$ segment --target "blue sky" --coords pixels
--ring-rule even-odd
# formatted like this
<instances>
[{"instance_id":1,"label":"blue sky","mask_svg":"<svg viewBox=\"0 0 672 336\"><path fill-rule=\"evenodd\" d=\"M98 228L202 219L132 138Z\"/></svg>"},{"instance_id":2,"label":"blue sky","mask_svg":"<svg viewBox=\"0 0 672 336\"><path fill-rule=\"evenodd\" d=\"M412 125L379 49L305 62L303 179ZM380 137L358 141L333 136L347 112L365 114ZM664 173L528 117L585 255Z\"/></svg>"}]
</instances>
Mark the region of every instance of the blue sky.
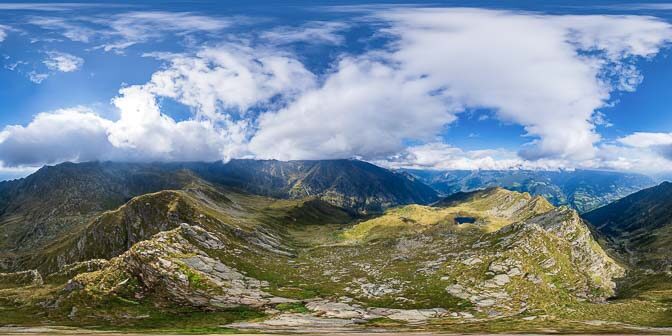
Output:
<instances>
[{"instance_id":1,"label":"blue sky","mask_svg":"<svg viewBox=\"0 0 672 336\"><path fill-rule=\"evenodd\" d=\"M42 165L70 161L106 160L137 161L227 160L232 158L297 159L360 158L386 166L437 169L606 169L655 173L670 171L672 154L672 3L659 2L549 1L411 2L297 1L287 2L255 1L237 2L209 1L149 2L136 1L95 3L0 2L0 180L26 175Z\"/></svg>"}]
</instances>

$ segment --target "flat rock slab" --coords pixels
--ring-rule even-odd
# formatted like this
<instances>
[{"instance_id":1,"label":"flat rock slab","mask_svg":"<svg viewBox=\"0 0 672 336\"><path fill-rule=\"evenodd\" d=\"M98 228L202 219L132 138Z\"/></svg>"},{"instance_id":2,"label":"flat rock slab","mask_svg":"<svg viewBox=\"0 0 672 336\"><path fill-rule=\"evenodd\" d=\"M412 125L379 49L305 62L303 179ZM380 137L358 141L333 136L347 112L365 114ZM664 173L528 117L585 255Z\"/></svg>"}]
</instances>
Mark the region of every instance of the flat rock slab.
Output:
<instances>
[{"instance_id":1,"label":"flat rock slab","mask_svg":"<svg viewBox=\"0 0 672 336\"><path fill-rule=\"evenodd\" d=\"M167 334L149 333L128 333L96 331L75 328L59 327L0 327L0 335L33 336L62 335L74 335L83 336L87 335L98 336L164 336ZM467 335L465 334L455 334L432 332L414 332L402 333L390 331L381 331L377 332L371 331L300 331L296 331L263 333L241 333L235 335L254 336L265 336L294 335L298 334L305 335L336 336L371 335L380 336L395 336L399 335L418 336L458 335ZM539 335L541 334L467 334L470 336L514 336ZM660 335L660 333L656 334L631 334L627 334L632 336L643 335ZM580 334L574 334L572 335L600 336L604 335ZM169 334L175 336L184 336L180 334ZM667 332L672 332L669 328L666 328ZM665 330L655 330L661 332L665 332Z\"/></svg>"}]
</instances>

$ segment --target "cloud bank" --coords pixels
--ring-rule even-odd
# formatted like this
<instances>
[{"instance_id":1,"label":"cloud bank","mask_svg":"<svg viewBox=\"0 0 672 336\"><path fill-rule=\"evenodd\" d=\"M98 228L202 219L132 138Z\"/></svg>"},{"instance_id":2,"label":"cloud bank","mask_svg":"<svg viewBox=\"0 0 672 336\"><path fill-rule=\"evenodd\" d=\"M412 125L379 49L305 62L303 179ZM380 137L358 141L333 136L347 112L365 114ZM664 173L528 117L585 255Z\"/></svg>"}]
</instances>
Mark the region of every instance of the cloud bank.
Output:
<instances>
[{"instance_id":1,"label":"cloud bank","mask_svg":"<svg viewBox=\"0 0 672 336\"><path fill-rule=\"evenodd\" d=\"M285 159L315 159L357 157L394 167L413 166L447 169L501 169L528 168L543 169L579 167L630 169L644 162L662 167L666 157L663 144L636 146L644 141L635 135L610 144L602 139L595 127L609 123L597 110L608 105L614 92L635 90L643 78L636 63L653 57L672 40L672 25L649 16L564 15L560 16L476 9L417 9L403 8L370 12L367 19L377 22L391 42L386 46L355 55L341 55L326 73L318 75L308 70L296 55L282 48L283 41L322 39L324 43L342 43L335 33L341 26L307 26L300 29L282 28L259 34L278 41L274 46L238 41L183 54L154 54L166 63L146 84L122 87L112 103L119 115L108 120L89 110L69 109L40 114L27 126L8 126L0 134L0 160L6 166L34 165L71 160L111 159L120 160L214 160L247 157ZM523 126L529 140L518 153L504 150L465 151L440 142L440 134L465 111L472 109L490 109L498 120ZM179 33L219 31L230 23L189 13L137 12L120 16L111 33L119 40L102 48L119 50L157 35L151 29L178 20L181 26L170 28ZM184 105L193 113L191 118L176 121L161 106L166 98ZM73 69L67 62L54 62L55 69ZM70 32L83 42L85 34Z\"/></svg>"}]
</instances>

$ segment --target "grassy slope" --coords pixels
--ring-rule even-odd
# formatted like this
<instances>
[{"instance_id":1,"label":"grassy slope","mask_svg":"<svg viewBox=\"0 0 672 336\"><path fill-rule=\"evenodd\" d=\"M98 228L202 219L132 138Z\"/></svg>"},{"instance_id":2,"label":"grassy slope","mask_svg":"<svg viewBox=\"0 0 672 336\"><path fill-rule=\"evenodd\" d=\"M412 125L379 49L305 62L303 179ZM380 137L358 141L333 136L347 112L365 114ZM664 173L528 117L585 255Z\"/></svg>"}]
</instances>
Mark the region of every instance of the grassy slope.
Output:
<instances>
[{"instance_id":1,"label":"grassy slope","mask_svg":"<svg viewBox=\"0 0 672 336\"><path fill-rule=\"evenodd\" d=\"M450 203L438 207L410 206L393 209L378 218L353 220L347 213L317 200L277 200L215 189L207 185L193 185L185 190L142 196L126 205L151 203L147 198L161 200L156 206L165 207L175 212L180 220L199 225L227 239L228 249L206 251L209 255L251 277L269 282L269 292L275 295L297 299L350 297L361 304L380 307L421 308L443 307L451 311L470 311L483 318L489 313L474 311L473 303L448 294L445 289L450 283L488 280L487 267L491 261L515 257L524 261L523 271L542 275L543 283L554 283L556 290L515 279L505 287L514 300L510 307L517 309L524 300L533 307L515 318L503 318L488 322L458 323L448 319L434 322L430 327L445 330L461 330L496 331L516 329L533 331L552 327L567 330L606 330L604 326L596 328L572 321L597 319L668 327L672 322L664 309L669 309L669 301L665 301L666 289L653 288L649 291L659 299L651 299L641 295L620 298L608 304L598 304L572 299L572 284L582 281L573 271L574 264L568 257L571 253L567 244L559 244L552 235L528 235L527 231L520 231L520 240L551 249L544 254L513 248L504 250L494 244L510 234L497 230L530 216L530 210L542 213L552 210L543 201L521 194L514 194L495 189L482 194L473 194L459 203ZM143 329L183 329L201 331L227 331L216 327L227 321L262 317L262 313L243 309L218 311L209 318L188 308L163 305L161 309L154 309L160 298L149 296L137 301L130 296L101 297L89 302L90 298L76 304L83 310L73 320L66 317L73 307L65 304L53 310L34 307L37 302L54 302L44 298L57 298L63 284L54 284L41 288L8 289L0 291L2 311L0 323L35 324L35 316L44 323ZM257 231L281 238L282 248L292 252L290 256L258 248L248 248ZM557 259L558 273L551 275L539 268L545 254ZM390 288L393 292L382 295L368 295L363 285L367 284ZM455 215L477 217L475 225L456 225L452 219ZM477 265L466 265L461 262L476 251L482 254L483 262ZM120 221L96 222L105 228L116 229ZM541 316L532 321L520 320L526 316ZM157 222L149 219L142 227Z\"/></svg>"}]
</instances>

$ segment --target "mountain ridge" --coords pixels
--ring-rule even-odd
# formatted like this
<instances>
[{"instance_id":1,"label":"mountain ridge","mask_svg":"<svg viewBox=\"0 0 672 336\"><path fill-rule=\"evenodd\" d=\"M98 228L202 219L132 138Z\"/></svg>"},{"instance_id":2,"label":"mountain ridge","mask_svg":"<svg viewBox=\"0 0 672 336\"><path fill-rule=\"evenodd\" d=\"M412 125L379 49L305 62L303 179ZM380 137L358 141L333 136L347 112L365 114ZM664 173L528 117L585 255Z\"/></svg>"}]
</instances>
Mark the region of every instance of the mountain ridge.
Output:
<instances>
[{"instance_id":1,"label":"mountain ridge","mask_svg":"<svg viewBox=\"0 0 672 336\"><path fill-rule=\"evenodd\" d=\"M666 181L657 186L642 190L610 204L592 211L582 216L591 223L599 233L608 238L612 245L629 259L632 264L654 269L660 271L672 271L672 254L668 250L672 240L672 183Z\"/></svg>"},{"instance_id":2,"label":"mountain ridge","mask_svg":"<svg viewBox=\"0 0 672 336\"><path fill-rule=\"evenodd\" d=\"M615 331L625 330L622 323L662 326L672 323L666 313L670 308L665 280L654 282L650 276L615 256L576 211L566 206L556 207L542 197L496 187L456 194L427 204L416 204L415 198L422 200L423 193L403 192L421 185L411 177L354 160L319 162L236 161L228 167L223 163L123 164L111 163L68 164L42 171L30 180L9 185L21 196L4 203L0 229L9 233L29 218L41 219L41 225L68 223L26 242L24 249L0 247L0 304L0 324L55 323L82 326L166 326L199 314L228 316L224 324L212 316L202 320L203 325L257 330L267 328L277 330L298 324L338 325L363 331L373 327L448 330L495 328L503 321L536 332L548 329L602 331L604 326L592 326L589 321L604 320ZM40 209L33 218L24 216L29 209ZM145 183L127 186L139 177ZM17 199L32 201L21 205Z\"/></svg>"},{"instance_id":3,"label":"mountain ridge","mask_svg":"<svg viewBox=\"0 0 672 336\"><path fill-rule=\"evenodd\" d=\"M568 205L583 213L607 204L642 189L650 187L656 184L652 178L640 174L598 170L547 171L543 170L481 170L467 171L463 170L441 171L405 169L405 171L415 176L420 180L440 192L447 195L462 191L469 191L492 187L502 187L513 191L528 192L536 196L542 196L555 205Z\"/></svg>"}]
</instances>

